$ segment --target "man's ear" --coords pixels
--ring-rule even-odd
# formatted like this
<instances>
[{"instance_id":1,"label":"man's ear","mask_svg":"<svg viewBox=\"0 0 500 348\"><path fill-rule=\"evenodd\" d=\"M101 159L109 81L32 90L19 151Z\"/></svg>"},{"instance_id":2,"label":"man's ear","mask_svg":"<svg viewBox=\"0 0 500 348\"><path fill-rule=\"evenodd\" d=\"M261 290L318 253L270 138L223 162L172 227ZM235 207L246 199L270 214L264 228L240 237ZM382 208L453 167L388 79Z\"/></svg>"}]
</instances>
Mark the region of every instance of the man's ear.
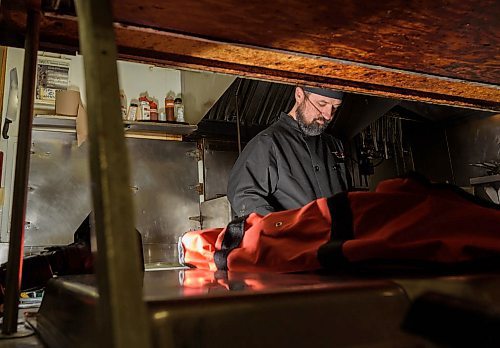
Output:
<instances>
[{"instance_id":1,"label":"man's ear","mask_svg":"<svg viewBox=\"0 0 500 348\"><path fill-rule=\"evenodd\" d=\"M300 87L296 87L295 92L295 98L296 102L300 104L304 99L304 94L305 94L304 90Z\"/></svg>"}]
</instances>

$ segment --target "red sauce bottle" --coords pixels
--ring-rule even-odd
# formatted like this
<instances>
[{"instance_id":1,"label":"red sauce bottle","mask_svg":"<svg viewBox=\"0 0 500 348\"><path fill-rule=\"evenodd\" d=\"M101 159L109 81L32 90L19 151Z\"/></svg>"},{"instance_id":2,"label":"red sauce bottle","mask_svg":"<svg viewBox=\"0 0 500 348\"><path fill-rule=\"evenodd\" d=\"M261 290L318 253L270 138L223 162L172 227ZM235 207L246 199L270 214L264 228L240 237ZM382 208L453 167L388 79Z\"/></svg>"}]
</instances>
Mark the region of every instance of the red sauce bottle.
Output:
<instances>
[{"instance_id":1,"label":"red sauce bottle","mask_svg":"<svg viewBox=\"0 0 500 348\"><path fill-rule=\"evenodd\" d=\"M165 99L165 106L166 120L169 121L175 121L174 108L174 98L172 94L168 94L166 98Z\"/></svg>"}]
</instances>

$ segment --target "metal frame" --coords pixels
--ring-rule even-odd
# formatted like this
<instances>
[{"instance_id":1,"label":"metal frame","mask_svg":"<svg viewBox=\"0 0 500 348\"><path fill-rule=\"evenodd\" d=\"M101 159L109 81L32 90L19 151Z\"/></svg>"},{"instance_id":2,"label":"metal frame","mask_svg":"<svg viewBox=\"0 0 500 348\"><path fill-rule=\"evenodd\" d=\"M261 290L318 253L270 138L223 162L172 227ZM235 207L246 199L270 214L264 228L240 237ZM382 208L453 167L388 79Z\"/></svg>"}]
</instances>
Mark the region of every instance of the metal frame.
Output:
<instances>
[{"instance_id":1,"label":"metal frame","mask_svg":"<svg viewBox=\"0 0 500 348\"><path fill-rule=\"evenodd\" d=\"M146 309L142 296L142 280L140 251L134 226L131 193L129 189L129 168L120 109L118 78L116 62L117 57L110 2L98 0L77 0L81 48L83 52L87 87L91 175L95 220L95 230L98 249L97 270L99 289L99 335L105 346L126 347L151 347L151 341ZM17 332L18 304L23 256L24 233L28 183L37 53L39 45L40 3L35 1L27 4L27 27L18 144L15 175L12 226L10 238L6 296L3 334L10 335Z\"/></svg>"},{"instance_id":2,"label":"metal frame","mask_svg":"<svg viewBox=\"0 0 500 348\"><path fill-rule=\"evenodd\" d=\"M6 281L5 309L2 333L6 335L17 333L18 306L22 273L25 221L29 170L30 162L31 134L33 119L33 109L37 53L39 45L40 8L35 5L27 9L27 31L25 39L25 53L23 73L21 103L20 108L19 131L16 158L15 176L13 194L11 229L9 241L8 263Z\"/></svg>"},{"instance_id":3,"label":"metal frame","mask_svg":"<svg viewBox=\"0 0 500 348\"><path fill-rule=\"evenodd\" d=\"M7 48L4 46L0 46L0 110L4 109L3 108L3 94L5 81L6 63ZM0 117L0 123L1 121L1 115Z\"/></svg>"},{"instance_id":4,"label":"metal frame","mask_svg":"<svg viewBox=\"0 0 500 348\"><path fill-rule=\"evenodd\" d=\"M78 17L80 44L84 59L88 114L91 179L97 246L98 250L96 270L99 288L99 334L105 341L106 346L123 347L151 347L151 340L145 305L142 298L142 277L140 260L140 251L136 236L132 205L132 197L129 188L129 167L120 108L118 77L116 61L117 56L110 1L94 0L77 0L76 5Z\"/></svg>"}]
</instances>

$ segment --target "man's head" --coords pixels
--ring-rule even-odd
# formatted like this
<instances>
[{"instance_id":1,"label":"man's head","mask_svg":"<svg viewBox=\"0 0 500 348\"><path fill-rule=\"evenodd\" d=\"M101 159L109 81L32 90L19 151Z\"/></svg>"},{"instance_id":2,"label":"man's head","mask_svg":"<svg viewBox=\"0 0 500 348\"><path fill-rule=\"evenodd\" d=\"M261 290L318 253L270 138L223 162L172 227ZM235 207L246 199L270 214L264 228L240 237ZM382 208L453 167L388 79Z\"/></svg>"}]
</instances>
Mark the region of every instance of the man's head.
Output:
<instances>
[{"instance_id":1,"label":"man's head","mask_svg":"<svg viewBox=\"0 0 500 348\"><path fill-rule=\"evenodd\" d=\"M303 87L296 87L295 94L295 98L296 102L289 114L298 122L300 128L306 135L313 136L321 134L332 120L335 112L342 102L343 93L338 91L317 88Z\"/></svg>"}]
</instances>

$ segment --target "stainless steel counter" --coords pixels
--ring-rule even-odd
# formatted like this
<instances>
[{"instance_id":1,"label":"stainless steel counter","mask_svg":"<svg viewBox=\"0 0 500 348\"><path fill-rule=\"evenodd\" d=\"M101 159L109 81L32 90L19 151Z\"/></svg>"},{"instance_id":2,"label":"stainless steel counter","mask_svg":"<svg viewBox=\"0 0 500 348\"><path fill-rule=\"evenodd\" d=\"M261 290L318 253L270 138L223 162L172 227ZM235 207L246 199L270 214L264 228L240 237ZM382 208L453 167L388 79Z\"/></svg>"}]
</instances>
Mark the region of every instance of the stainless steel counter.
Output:
<instances>
[{"instance_id":1,"label":"stainless steel counter","mask_svg":"<svg viewBox=\"0 0 500 348\"><path fill-rule=\"evenodd\" d=\"M425 341L402 332L399 327L411 302L402 287L389 280L367 280L315 275L256 274L215 272L196 270L168 270L146 272L144 276L144 299L148 306L155 347L284 347L381 347L385 346L434 347ZM94 276L74 276L55 279L49 283L36 324L41 337L50 347L98 346L100 337L95 316L98 299Z\"/></svg>"}]
</instances>

